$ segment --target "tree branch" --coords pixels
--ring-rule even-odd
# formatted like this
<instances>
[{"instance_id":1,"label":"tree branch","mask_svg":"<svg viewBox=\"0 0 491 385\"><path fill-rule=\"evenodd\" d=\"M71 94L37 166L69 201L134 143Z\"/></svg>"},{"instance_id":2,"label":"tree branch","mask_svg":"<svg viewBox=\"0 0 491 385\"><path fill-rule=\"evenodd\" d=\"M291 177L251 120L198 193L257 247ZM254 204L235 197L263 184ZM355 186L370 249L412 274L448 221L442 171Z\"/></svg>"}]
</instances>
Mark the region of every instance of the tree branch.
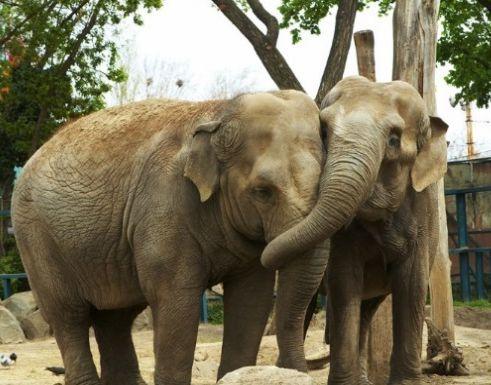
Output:
<instances>
[{"instance_id":1,"label":"tree branch","mask_svg":"<svg viewBox=\"0 0 491 385\"><path fill-rule=\"evenodd\" d=\"M63 76L73 64L79 52L81 46L86 37L90 32L96 23L102 4L102 0L101 0L95 5L91 16L89 20L77 37L71 49L70 53L58 69L58 73Z\"/></svg>"},{"instance_id":2,"label":"tree branch","mask_svg":"<svg viewBox=\"0 0 491 385\"><path fill-rule=\"evenodd\" d=\"M332 46L328 58L315 100L319 106L325 96L335 84L341 80L343 76L347 58L350 47L357 7L357 0L341 0L339 4L336 16L335 29Z\"/></svg>"},{"instance_id":3,"label":"tree branch","mask_svg":"<svg viewBox=\"0 0 491 385\"><path fill-rule=\"evenodd\" d=\"M273 80L280 89L292 89L303 90L300 83L284 58L268 36L263 34L259 29L236 4L233 0L211 0L219 9L251 43L259 58ZM262 6L258 0L252 0L252 2L261 5L256 11L262 14L260 8L264 8ZM274 39L274 32L272 36Z\"/></svg>"},{"instance_id":4,"label":"tree branch","mask_svg":"<svg viewBox=\"0 0 491 385\"><path fill-rule=\"evenodd\" d=\"M264 8L260 1L256 0L247 0L247 1L256 17L263 22L267 29L266 37L268 38L273 46L276 46L277 41L279 33L279 25L277 19Z\"/></svg>"},{"instance_id":5,"label":"tree branch","mask_svg":"<svg viewBox=\"0 0 491 385\"><path fill-rule=\"evenodd\" d=\"M49 46L47 46L42 58L38 61L37 68L42 70L50 58L54 53L58 47L59 44L52 44ZM69 15L64 18L56 27L57 30L59 30L75 16L90 0L81 1L79 5L71 11ZM75 23L79 20L76 18Z\"/></svg>"},{"instance_id":6,"label":"tree branch","mask_svg":"<svg viewBox=\"0 0 491 385\"><path fill-rule=\"evenodd\" d=\"M489 11L487 12L491 12L491 1L489 0L478 0L479 3Z\"/></svg>"}]
</instances>

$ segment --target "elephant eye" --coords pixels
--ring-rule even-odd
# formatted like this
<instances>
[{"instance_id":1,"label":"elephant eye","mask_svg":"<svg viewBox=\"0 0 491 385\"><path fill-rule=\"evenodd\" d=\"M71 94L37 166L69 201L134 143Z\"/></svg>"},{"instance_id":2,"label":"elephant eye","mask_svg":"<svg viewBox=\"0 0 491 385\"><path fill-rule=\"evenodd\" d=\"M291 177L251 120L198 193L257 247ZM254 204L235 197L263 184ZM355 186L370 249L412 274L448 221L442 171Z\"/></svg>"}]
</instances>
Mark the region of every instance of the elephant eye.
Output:
<instances>
[{"instance_id":1,"label":"elephant eye","mask_svg":"<svg viewBox=\"0 0 491 385\"><path fill-rule=\"evenodd\" d=\"M271 188L267 187L256 187L252 189L252 193L255 199L263 203L268 203L272 200L273 196L273 192Z\"/></svg>"},{"instance_id":2,"label":"elephant eye","mask_svg":"<svg viewBox=\"0 0 491 385\"><path fill-rule=\"evenodd\" d=\"M399 148L400 146L400 138L398 134L393 133L389 136L388 141L388 145L391 147L395 148Z\"/></svg>"}]
</instances>

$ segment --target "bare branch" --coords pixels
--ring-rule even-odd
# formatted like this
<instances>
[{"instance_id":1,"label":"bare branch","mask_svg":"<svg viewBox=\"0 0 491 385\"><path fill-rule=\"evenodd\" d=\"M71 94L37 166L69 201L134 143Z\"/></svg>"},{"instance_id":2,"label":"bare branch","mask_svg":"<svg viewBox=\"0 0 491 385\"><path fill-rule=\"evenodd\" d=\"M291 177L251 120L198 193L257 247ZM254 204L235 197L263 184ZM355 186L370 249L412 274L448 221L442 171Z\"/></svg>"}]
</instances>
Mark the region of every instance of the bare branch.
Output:
<instances>
[{"instance_id":1,"label":"bare branch","mask_svg":"<svg viewBox=\"0 0 491 385\"><path fill-rule=\"evenodd\" d=\"M292 89L303 90L302 86L280 52L268 37L262 33L259 29L234 2L234 0L211 0L219 9L251 43L259 58L273 80L280 89ZM252 1L261 4L256 0Z\"/></svg>"},{"instance_id":2,"label":"bare branch","mask_svg":"<svg viewBox=\"0 0 491 385\"><path fill-rule=\"evenodd\" d=\"M319 106L325 96L334 85L342 79L350 47L357 7L357 0L341 0L339 4L336 16L335 30L331 49L315 100Z\"/></svg>"},{"instance_id":3,"label":"bare branch","mask_svg":"<svg viewBox=\"0 0 491 385\"><path fill-rule=\"evenodd\" d=\"M267 29L266 37L269 39L272 45L276 46L277 41L279 33L279 25L277 19L270 13L264 8L260 1L256 0L247 0L247 1L256 17L263 22Z\"/></svg>"}]
</instances>

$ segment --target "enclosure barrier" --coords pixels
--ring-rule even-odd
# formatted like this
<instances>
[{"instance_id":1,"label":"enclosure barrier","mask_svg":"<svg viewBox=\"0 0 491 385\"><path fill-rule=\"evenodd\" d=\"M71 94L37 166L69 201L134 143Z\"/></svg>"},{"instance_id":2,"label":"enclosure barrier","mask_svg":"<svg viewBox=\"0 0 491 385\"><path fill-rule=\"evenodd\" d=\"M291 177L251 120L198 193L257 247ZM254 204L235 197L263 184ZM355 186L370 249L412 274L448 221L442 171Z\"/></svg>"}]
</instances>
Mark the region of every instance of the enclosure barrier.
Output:
<instances>
[{"instance_id":1,"label":"enclosure barrier","mask_svg":"<svg viewBox=\"0 0 491 385\"><path fill-rule=\"evenodd\" d=\"M470 193L475 193L491 191L491 186L485 186L483 187L473 187L458 189L449 189L445 190L445 195L455 195L456 199L457 228L458 248L453 249L449 249L450 254L459 255L460 273L460 286L462 299L465 303L471 301L471 275L474 277L476 285L477 299L487 299L487 293L484 281L484 258L487 254L491 265L491 247L469 247L469 233L467 225L466 195ZM470 265L470 255L475 254L475 269L473 270Z\"/></svg>"}]
</instances>

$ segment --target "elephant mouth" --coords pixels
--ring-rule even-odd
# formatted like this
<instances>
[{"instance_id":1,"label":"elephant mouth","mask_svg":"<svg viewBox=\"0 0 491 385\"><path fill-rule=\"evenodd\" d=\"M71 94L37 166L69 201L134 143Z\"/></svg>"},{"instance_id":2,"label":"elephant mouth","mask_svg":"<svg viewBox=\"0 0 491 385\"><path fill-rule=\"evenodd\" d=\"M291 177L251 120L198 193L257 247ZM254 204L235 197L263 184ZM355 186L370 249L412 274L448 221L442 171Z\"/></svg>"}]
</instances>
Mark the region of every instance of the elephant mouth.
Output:
<instances>
[{"instance_id":1,"label":"elephant mouth","mask_svg":"<svg viewBox=\"0 0 491 385\"><path fill-rule=\"evenodd\" d=\"M399 209L399 200L395 193L389 190L381 183L376 182L374 185L368 199L361 205L357 215L361 219L369 221L373 221L386 220Z\"/></svg>"}]
</instances>

